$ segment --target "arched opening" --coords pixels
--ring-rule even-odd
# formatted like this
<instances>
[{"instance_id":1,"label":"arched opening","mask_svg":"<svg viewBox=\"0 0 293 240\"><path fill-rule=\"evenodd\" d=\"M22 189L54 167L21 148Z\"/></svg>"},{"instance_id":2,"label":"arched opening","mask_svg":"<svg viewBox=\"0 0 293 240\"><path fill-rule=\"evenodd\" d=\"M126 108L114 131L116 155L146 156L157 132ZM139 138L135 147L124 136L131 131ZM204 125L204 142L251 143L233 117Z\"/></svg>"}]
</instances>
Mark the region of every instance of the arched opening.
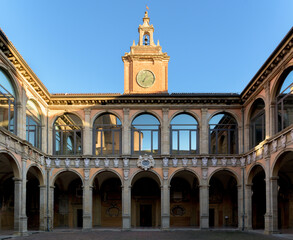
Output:
<instances>
[{"instance_id":1,"label":"arched opening","mask_svg":"<svg viewBox=\"0 0 293 240\"><path fill-rule=\"evenodd\" d=\"M227 113L219 113L212 117L210 121L209 122L209 145L210 153L213 154L237 154L238 152L238 127L237 122L234 117Z\"/></svg>"},{"instance_id":2,"label":"arched opening","mask_svg":"<svg viewBox=\"0 0 293 240\"><path fill-rule=\"evenodd\" d=\"M278 91L276 97L276 112L277 132L282 130L289 126L293 123L293 67L291 67L284 72L281 77L281 83L278 87Z\"/></svg>"},{"instance_id":3,"label":"arched opening","mask_svg":"<svg viewBox=\"0 0 293 240\"><path fill-rule=\"evenodd\" d=\"M8 154L4 153L0 153L0 170L1 168L0 175L0 230L14 230L15 210L15 180L17 181L18 180L13 178L18 177L20 177L15 175L15 171L16 165L14 161Z\"/></svg>"},{"instance_id":4,"label":"arched opening","mask_svg":"<svg viewBox=\"0 0 293 240\"><path fill-rule=\"evenodd\" d=\"M209 190L209 227L238 227L238 194L237 181L234 175L230 172L226 170L222 170L215 173L211 178L209 184L210 185Z\"/></svg>"},{"instance_id":5,"label":"arched opening","mask_svg":"<svg viewBox=\"0 0 293 240\"><path fill-rule=\"evenodd\" d=\"M54 131L53 136L54 140L53 145L53 149L54 155L75 155L82 154L82 122L80 118L73 114L69 113L65 113L65 114L57 118L55 122L54 123Z\"/></svg>"},{"instance_id":6,"label":"arched opening","mask_svg":"<svg viewBox=\"0 0 293 240\"><path fill-rule=\"evenodd\" d=\"M122 133L121 122L118 117L117 117L113 114L111 114L105 113L96 118L94 122L94 154L97 155L103 156L104 155L120 155L121 153L121 141Z\"/></svg>"},{"instance_id":7,"label":"arched opening","mask_svg":"<svg viewBox=\"0 0 293 240\"><path fill-rule=\"evenodd\" d=\"M161 193L158 179L153 173L141 172L136 175L132 182L133 182L131 192L131 218L132 216L131 223L132 227L159 227L161 224Z\"/></svg>"},{"instance_id":8,"label":"arched opening","mask_svg":"<svg viewBox=\"0 0 293 240\"><path fill-rule=\"evenodd\" d=\"M265 225L265 219L264 219L266 211L266 191L265 174L264 169L259 165L255 165L251 171L250 175L252 187L251 188L251 198L252 226L253 229L264 229Z\"/></svg>"},{"instance_id":9,"label":"arched opening","mask_svg":"<svg viewBox=\"0 0 293 240\"><path fill-rule=\"evenodd\" d=\"M196 176L192 173L188 171L184 170L179 172L175 174L171 181L170 196L170 226L179 227L177 226L184 227L195 226L199 226L200 219L199 217L200 213L199 204L199 182Z\"/></svg>"},{"instance_id":10,"label":"arched opening","mask_svg":"<svg viewBox=\"0 0 293 240\"><path fill-rule=\"evenodd\" d=\"M142 154L148 154L153 155L160 154L160 124L157 118L150 114L141 114L134 119L132 123L132 153L141 155Z\"/></svg>"},{"instance_id":11,"label":"arched opening","mask_svg":"<svg viewBox=\"0 0 293 240\"><path fill-rule=\"evenodd\" d=\"M26 195L26 208L27 224L28 230L39 230L40 228L40 184L41 184L39 179L40 175L40 170L36 167L32 167L28 170L27 174Z\"/></svg>"},{"instance_id":12,"label":"arched opening","mask_svg":"<svg viewBox=\"0 0 293 240\"><path fill-rule=\"evenodd\" d=\"M122 227L122 194L121 181L119 177L113 172L108 171L104 172L98 174L95 178L93 182L93 227Z\"/></svg>"},{"instance_id":13,"label":"arched opening","mask_svg":"<svg viewBox=\"0 0 293 240\"><path fill-rule=\"evenodd\" d=\"M16 108L16 103L17 99L16 96L16 92L11 80L10 79L6 73L0 67L0 126L4 127L5 128L11 132L15 134L17 133L16 125L17 121L16 117L17 113Z\"/></svg>"},{"instance_id":14,"label":"arched opening","mask_svg":"<svg viewBox=\"0 0 293 240\"><path fill-rule=\"evenodd\" d=\"M284 230L289 229L293 230L293 214L291 209L293 208L293 152L284 152L278 159L275 166L274 173L275 176L278 176L277 197L278 195L278 225L279 229Z\"/></svg>"},{"instance_id":15,"label":"arched opening","mask_svg":"<svg viewBox=\"0 0 293 240\"><path fill-rule=\"evenodd\" d=\"M26 108L26 140L31 143L34 147L41 148L41 115L39 110L35 103L31 100L28 100Z\"/></svg>"},{"instance_id":16,"label":"arched opening","mask_svg":"<svg viewBox=\"0 0 293 240\"><path fill-rule=\"evenodd\" d=\"M250 118L250 148L251 148L257 145L262 141L265 139L265 105L264 101L260 98L253 103Z\"/></svg>"},{"instance_id":17,"label":"arched opening","mask_svg":"<svg viewBox=\"0 0 293 240\"><path fill-rule=\"evenodd\" d=\"M67 171L61 173L58 175L54 185L54 228L81 228L83 223L83 207L82 203L83 199L83 193L82 182L79 176L73 172Z\"/></svg>"},{"instance_id":18,"label":"arched opening","mask_svg":"<svg viewBox=\"0 0 293 240\"><path fill-rule=\"evenodd\" d=\"M176 115L172 120L170 125L171 137L171 153L174 154L194 154L198 153L199 145L198 132L197 127L198 129L198 124L195 118L190 115L185 113L183 113Z\"/></svg>"}]
</instances>

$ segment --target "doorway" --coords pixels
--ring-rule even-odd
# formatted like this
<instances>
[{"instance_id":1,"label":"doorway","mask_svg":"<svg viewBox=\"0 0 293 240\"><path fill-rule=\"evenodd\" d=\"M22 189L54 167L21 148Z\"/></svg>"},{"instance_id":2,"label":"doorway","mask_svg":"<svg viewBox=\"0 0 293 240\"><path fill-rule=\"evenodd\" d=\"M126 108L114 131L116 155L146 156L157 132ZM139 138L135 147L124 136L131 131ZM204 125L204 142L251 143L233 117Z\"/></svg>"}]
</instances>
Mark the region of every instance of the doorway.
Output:
<instances>
[{"instance_id":1,"label":"doorway","mask_svg":"<svg viewBox=\"0 0 293 240\"><path fill-rule=\"evenodd\" d=\"M140 226L143 227L151 227L152 225L152 205L148 204L143 204L145 205L140 205Z\"/></svg>"}]
</instances>

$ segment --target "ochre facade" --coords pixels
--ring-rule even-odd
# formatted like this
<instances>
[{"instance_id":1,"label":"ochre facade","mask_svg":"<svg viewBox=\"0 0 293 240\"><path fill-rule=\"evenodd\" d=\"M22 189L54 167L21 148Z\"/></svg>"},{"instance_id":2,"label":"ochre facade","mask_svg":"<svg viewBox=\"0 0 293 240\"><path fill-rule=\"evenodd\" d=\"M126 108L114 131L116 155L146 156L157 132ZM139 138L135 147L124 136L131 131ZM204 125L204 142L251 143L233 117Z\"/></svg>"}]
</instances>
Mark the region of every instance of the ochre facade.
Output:
<instances>
[{"instance_id":1,"label":"ochre facade","mask_svg":"<svg viewBox=\"0 0 293 240\"><path fill-rule=\"evenodd\" d=\"M95 228L111 227L126 230L141 227L167 229L179 227L199 228L203 229L228 227L246 230L263 229L267 234L293 228L293 106L292 92L293 72L293 30L291 29L261 68L240 94L217 93L213 94L193 93L184 94L168 93L168 65L169 57L154 40L154 28L146 12L139 30L139 39L122 58L124 65L124 94L50 94L43 83L37 77L2 31L0 33L0 230L13 230L17 234L25 235L30 230L53 230L59 228L82 228L85 232Z\"/></svg>"}]
</instances>

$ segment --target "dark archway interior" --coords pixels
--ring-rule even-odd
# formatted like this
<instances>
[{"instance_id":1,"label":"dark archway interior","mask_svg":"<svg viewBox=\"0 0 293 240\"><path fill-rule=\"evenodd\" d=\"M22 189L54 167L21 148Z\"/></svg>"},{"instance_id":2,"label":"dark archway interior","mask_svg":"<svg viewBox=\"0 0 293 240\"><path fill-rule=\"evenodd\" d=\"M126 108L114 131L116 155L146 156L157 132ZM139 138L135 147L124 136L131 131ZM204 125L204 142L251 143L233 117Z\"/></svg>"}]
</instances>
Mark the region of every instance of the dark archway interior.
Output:
<instances>
[{"instance_id":1,"label":"dark archway interior","mask_svg":"<svg viewBox=\"0 0 293 240\"><path fill-rule=\"evenodd\" d=\"M265 177L265 173L262 167L258 166L254 168L255 172L255 175L252 180L252 228L255 229L264 229L264 218L266 211L266 190Z\"/></svg>"},{"instance_id":2,"label":"dark archway interior","mask_svg":"<svg viewBox=\"0 0 293 240\"><path fill-rule=\"evenodd\" d=\"M209 195L209 227L238 227L238 193L237 182L233 174L227 171L223 170L214 174L210 180Z\"/></svg>"},{"instance_id":3,"label":"dark archway interior","mask_svg":"<svg viewBox=\"0 0 293 240\"><path fill-rule=\"evenodd\" d=\"M67 171L60 174L57 178L55 182L54 197L54 227L67 228L71 228L82 227L83 217L82 208L83 210L82 201L83 195L82 182L79 176L72 172Z\"/></svg>"},{"instance_id":4,"label":"dark archway interior","mask_svg":"<svg viewBox=\"0 0 293 240\"><path fill-rule=\"evenodd\" d=\"M93 185L93 227L122 227L122 192L121 181L114 173L108 172L102 172L95 177Z\"/></svg>"}]
</instances>

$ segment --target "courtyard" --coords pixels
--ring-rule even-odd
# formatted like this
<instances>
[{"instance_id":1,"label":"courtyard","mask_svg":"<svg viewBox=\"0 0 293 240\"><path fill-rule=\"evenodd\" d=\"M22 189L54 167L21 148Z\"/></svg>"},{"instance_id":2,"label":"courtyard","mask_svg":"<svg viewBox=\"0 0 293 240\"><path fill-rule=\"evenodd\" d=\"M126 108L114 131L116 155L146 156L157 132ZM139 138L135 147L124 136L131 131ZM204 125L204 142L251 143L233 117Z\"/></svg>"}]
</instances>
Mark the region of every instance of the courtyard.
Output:
<instances>
[{"instance_id":1,"label":"courtyard","mask_svg":"<svg viewBox=\"0 0 293 240\"><path fill-rule=\"evenodd\" d=\"M165 240L192 240L190 239L203 240L207 239L210 240L264 240L272 239L270 240L287 239L293 239L293 234L286 234L266 235L256 232L225 231L223 230L219 231L213 230L214 231L184 230L179 230L163 231L157 230L139 229L141 230L125 231L120 231L100 230L98 231L84 232L77 230L59 230L52 232L42 232L30 233L30 235L25 237L14 237L11 235L0 235L0 239L7 239L30 240L41 239L45 240L56 239L60 240L65 239L77 240L88 239L107 240L105 239L118 240L130 240L134 239L143 240L156 239Z\"/></svg>"}]
</instances>

